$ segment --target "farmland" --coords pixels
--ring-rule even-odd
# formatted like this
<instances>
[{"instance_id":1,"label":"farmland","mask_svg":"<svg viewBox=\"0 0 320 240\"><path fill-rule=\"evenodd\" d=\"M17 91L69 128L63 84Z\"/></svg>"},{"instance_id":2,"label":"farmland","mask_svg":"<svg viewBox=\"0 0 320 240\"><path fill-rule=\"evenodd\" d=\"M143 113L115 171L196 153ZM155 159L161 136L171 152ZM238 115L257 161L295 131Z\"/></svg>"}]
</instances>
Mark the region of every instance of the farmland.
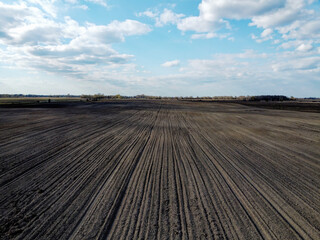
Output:
<instances>
[{"instance_id":1,"label":"farmland","mask_svg":"<svg viewBox=\"0 0 320 240\"><path fill-rule=\"evenodd\" d=\"M206 103L157 100L133 101L113 101L102 103L75 103L57 104L53 107L42 106L11 108L0 108L0 239L198 239L320 239L320 113L266 109L230 103Z\"/></svg>"}]
</instances>

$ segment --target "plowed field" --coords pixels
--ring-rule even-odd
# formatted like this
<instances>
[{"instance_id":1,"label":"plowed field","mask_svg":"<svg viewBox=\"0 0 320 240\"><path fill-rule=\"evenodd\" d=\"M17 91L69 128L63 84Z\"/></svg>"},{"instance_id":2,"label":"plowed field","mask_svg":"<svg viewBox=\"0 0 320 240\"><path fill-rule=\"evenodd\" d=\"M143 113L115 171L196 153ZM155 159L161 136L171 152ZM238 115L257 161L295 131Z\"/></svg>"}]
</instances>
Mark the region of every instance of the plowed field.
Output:
<instances>
[{"instance_id":1,"label":"plowed field","mask_svg":"<svg viewBox=\"0 0 320 240\"><path fill-rule=\"evenodd\" d=\"M255 108L234 104L194 103L182 103L178 101L123 101L117 102L90 104L68 104L53 108L1 108L0 114L0 239L203 239L320 239L320 114Z\"/></svg>"}]
</instances>

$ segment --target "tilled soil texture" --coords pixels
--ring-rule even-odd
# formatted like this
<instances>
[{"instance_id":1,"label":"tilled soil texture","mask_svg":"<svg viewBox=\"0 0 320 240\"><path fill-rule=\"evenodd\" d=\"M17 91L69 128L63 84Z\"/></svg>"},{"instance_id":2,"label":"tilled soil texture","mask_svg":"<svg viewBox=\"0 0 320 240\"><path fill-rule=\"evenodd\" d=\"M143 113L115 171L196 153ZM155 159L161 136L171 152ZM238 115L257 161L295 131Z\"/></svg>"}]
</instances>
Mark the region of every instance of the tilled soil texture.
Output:
<instances>
[{"instance_id":1,"label":"tilled soil texture","mask_svg":"<svg viewBox=\"0 0 320 240\"><path fill-rule=\"evenodd\" d=\"M223 239L320 239L320 114L256 108L235 104L196 103L173 101L123 101L119 102L88 104L68 104L57 107L0 108L0 239Z\"/></svg>"}]
</instances>

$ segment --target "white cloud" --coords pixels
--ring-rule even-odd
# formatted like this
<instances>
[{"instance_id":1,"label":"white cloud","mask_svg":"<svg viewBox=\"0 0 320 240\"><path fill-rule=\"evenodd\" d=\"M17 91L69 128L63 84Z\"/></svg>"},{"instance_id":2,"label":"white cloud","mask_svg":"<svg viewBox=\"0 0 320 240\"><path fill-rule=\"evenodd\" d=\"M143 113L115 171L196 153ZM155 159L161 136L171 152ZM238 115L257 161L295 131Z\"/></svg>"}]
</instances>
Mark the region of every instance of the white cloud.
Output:
<instances>
[{"instance_id":1,"label":"white cloud","mask_svg":"<svg viewBox=\"0 0 320 240\"><path fill-rule=\"evenodd\" d=\"M140 17L143 16L145 16L150 18L154 18L158 16L159 14L158 12L154 12L150 10L146 10L146 11L138 13L138 14L135 15Z\"/></svg>"},{"instance_id":2,"label":"white cloud","mask_svg":"<svg viewBox=\"0 0 320 240\"><path fill-rule=\"evenodd\" d=\"M261 37L264 38L269 37L273 32L273 30L269 28L267 29L266 29L261 33Z\"/></svg>"},{"instance_id":3,"label":"white cloud","mask_svg":"<svg viewBox=\"0 0 320 240\"><path fill-rule=\"evenodd\" d=\"M82 9L83 10L87 10L88 8L88 6L84 4L82 4L80 5L78 0L65 0L66 3L72 4L72 8Z\"/></svg>"},{"instance_id":4,"label":"white cloud","mask_svg":"<svg viewBox=\"0 0 320 240\"><path fill-rule=\"evenodd\" d=\"M194 34L190 37L193 39L209 39L218 37L218 34L210 32L210 33Z\"/></svg>"},{"instance_id":5,"label":"white cloud","mask_svg":"<svg viewBox=\"0 0 320 240\"><path fill-rule=\"evenodd\" d=\"M168 24L178 24L180 21L185 15L183 14L178 14L173 12L172 10L165 8L161 14L158 10L154 11L153 11L149 9L143 12L137 14L135 15L139 17L144 16L151 18L155 20L155 26L160 27L161 27Z\"/></svg>"},{"instance_id":6,"label":"white cloud","mask_svg":"<svg viewBox=\"0 0 320 240\"><path fill-rule=\"evenodd\" d=\"M27 0L28 2L32 4L39 5L43 10L44 11L53 17L56 17L57 15L57 9L54 4L55 4L56 0Z\"/></svg>"},{"instance_id":7,"label":"white cloud","mask_svg":"<svg viewBox=\"0 0 320 240\"><path fill-rule=\"evenodd\" d=\"M126 36L139 35L146 34L152 30L146 25L137 21L133 20L125 20L124 22L114 21L107 25L102 25L88 24L84 32L80 35L72 40L73 43L82 43L84 42L88 44L108 44L116 42L123 42Z\"/></svg>"},{"instance_id":8,"label":"white cloud","mask_svg":"<svg viewBox=\"0 0 320 240\"><path fill-rule=\"evenodd\" d=\"M251 38L257 42L259 43L269 40L273 39L272 32L273 34L273 30L269 28L265 29L260 35L260 37L257 36L253 34L251 34Z\"/></svg>"},{"instance_id":9,"label":"white cloud","mask_svg":"<svg viewBox=\"0 0 320 240\"><path fill-rule=\"evenodd\" d=\"M210 59L192 59L188 61L188 65L185 66L182 73L172 76L167 76L167 79L171 79L178 82L179 86L186 95L189 90L191 95L200 91L205 95L207 92L209 96L222 94L227 95L230 91L231 95L264 94L283 94L299 96L314 95L318 91L311 87L315 81L320 82L320 58L317 51L301 52L291 52L271 53L267 54L254 52L251 49L244 52L235 54L216 54ZM306 86L303 90L299 86Z\"/></svg>"},{"instance_id":10,"label":"white cloud","mask_svg":"<svg viewBox=\"0 0 320 240\"><path fill-rule=\"evenodd\" d=\"M320 39L320 17L313 19L304 19L297 21L293 24L290 25L286 28L279 28L279 31L285 35L282 36L286 39L298 39L302 40L311 39Z\"/></svg>"},{"instance_id":11,"label":"white cloud","mask_svg":"<svg viewBox=\"0 0 320 240\"><path fill-rule=\"evenodd\" d=\"M227 23L223 19L249 19L254 16L258 14L262 14L276 8L283 7L285 0L248 0L244 1L230 0L203 0L199 5L199 16L193 16L185 18L178 24L178 28L183 31L209 32L217 29L225 25Z\"/></svg>"},{"instance_id":12,"label":"white cloud","mask_svg":"<svg viewBox=\"0 0 320 240\"><path fill-rule=\"evenodd\" d=\"M126 20L122 22L116 20L107 25L107 26L109 29L115 32L120 32L126 36L137 35L145 34L151 31L151 28L147 25L135 20Z\"/></svg>"},{"instance_id":13,"label":"white cloud","mask_svg":"<svg viewBox=\"0 0 320 240\"><path fill-rule=\"evenodd\" d=\"M283 7L285 0L248 0L244 1L230 0L203 0L201 4L199 5L200 17L207 21L217 21L222 18L229 19L245 19L268 12L273 9Z\"/></svg>"},{"instance_id":14,"label":"white cloud","mask_svg":"<svg viewBox=\"0 0 320 240\"><path fill-rule=\"evenodd\" d=\"M302 52L309 51L312 49L313 49L313 48L312 44L305 44L303 43L297 47L298 52L299 51L304 51Z\"/></svg>"},{"instance_id":15,"label":"white cloud","mask_svg":"<svg viewBox=\"0 0 320 240\"><path fill-rule=\"evenodd\" d=\"M172 61L168 61L162 64L163 67L176 67L180 65L180 61L178 60L174 60Z\"/></svg>"},{"instance_id":16,"label":"white cloud","mask_svg":"<svg viewBox=\"0 0 320 240\"><path fill-rule=\"evenodd\" d=\"M280 8L276 8L271 11L264 14L261 14L253 16L251 26L255 26L264 28L277 27L285 25L287 25L302 17L306 13L304 10L305 4L306 6L305 0L286 0L284 6Z\"/></svg>"},{"instance_id":17,"label":"white cloud","mask_svg":"<svg viewBox=\"0 0 320 240\"><path fill-rule=\"evenodd\" d=\"M207 21L205 20L201 17L197 17L191 16L193 17L188 17L183 19L177 24L177 28L182 31L193 31L202 33L207 32L211 32L223 26L225 24L220 24L225 22L217 21Z\"/></svg>"},{"instance_id":18,"label":"white cloud","mask_svg":"<svg viewBox=\"0 0 320 240\"><path fill-rule=\"evenodd\" d=\"M104 7L108 7L107 3L103 0L86 0L84 1L89 2L100 5Z\"/></svg>"},{"instance_id":19,"label":"white cloud","mask_svg":"<svg viewBox=\"0 0 320 240\"><path fill-rule=\"evenodd\" d=\"M7 5L0 2L0 12L2 13L0 16L0 43L15 44L36 44L40 42L49 43L58 42L59 36L59 24L47 18L46 17L44 12L37 8L28 6L24 3L18 4Z\"/></svg>"},{"instance_id":20,"label":"white cloud","mask_svg":"<svg viewBox=\"0 0 320 240\"><path fill-rule=\"evenodd\" d=\"M0 2L0 11L4 13L0 15L0 43L15 45L21 45L58 44L64 39L71 38L71 41L98 42L107 44L115 42L124 41L126 36L138 35L145 34L151 31L150 27L147 25L134 20L130 20L128 19L122 22L118 21L114 21L107 25L97 25L89 23L85 26L81 26L74 20L69 17L65 17L65 22L56 22L55 20L47 18L42 11L34 7L30 7L24 4L16 5L6 5Z\"/></svg>"},{"instance_id":21,"label":"white cloud","mask_svg":"<svg viewBox=\"0 0 320 240\"><path fill-rule=\"evenodd\" d=\"M210 81L212 82L219 81L220 83L228 80L233 81L235 85L240 85L236 81L241 81L248 85L258 81L262 84L267 84L271 81L276 81L276 79L283 79L290 80L300 79L296 76L305 74L306 76L310 74L310 79L316 79L320 80L316 73L320 73L320 58L317 54L317 51L301 52L287 52L267 54L263 53L257 53L251 49L244 52L233 54L216 54L210 59L192 59L188 61L188 65L183 68L184 72L182 77L196 79L198 83ZM275 71L277 72L276 74L272 73ZM304 80L309 78L307 76Z\"/></svg>"},{"instance_id":22,"label":"white cloud","mask_svg":"<svg viewBox=\"0 0 320 240\"><path fill-rule=\"evenodd\" d=\"M30 70L34 69L53 74L60 74L69 78L82 79L102 79L107 77L115 79L116 72L127 73L137 72L136 67L131 61L134 56L127 54L119 53L112 48L111 43L124 41L126 37L131 36L145 34L152 30L149 26L134 20L114 21L106 25L98 25L90 23L82 26L76 21L69 17L65 17L63 21L56 21L54 17L49 18L45 11L33 6L31 7L25 3L15 4L4 4L0 2L0 12L5 13L0 15L0 43L6 47L0 51L0 58L3 65L10 65L22 69ZM101 76L95 72L105 73Z\"/></svg>"},{"instance_id":23,"label":"white cloud","mask_svg":"<svg viewBox=\"0 0 320 240\"><path fill-rule=\"evenodd\" d=\"M292 40L294 41L289 41L285 42L280 45L280 48L285 49L295 49L295 50L304 52L309 51L313 49L313 40Z\"/></svg>"},{"instance_id":24,"label":"white cloud","mask_svg":"<svg viewBox=\"0 0 320 240\"><path fill-rule=\"evenodd\" d=\"M160 27L165 25L168 24L177 24L180 20L180 19L186 15L182 14L177 14L173 12L174 11L168 9L164 9L163 13L161 13L159 17L156 18L156 26Z\"/></svg>"},{"instance_id":25,"label":"white cloud","mask_svg":"<svg viewBox=\"0 0 320 240\"><path fill-rule=\"evenodd\" d=\"M223 39L228 38L228 40L233 41L234 41L234 38L233 37L229 37L229 38L227 37L231 34L219 34L214 32L210 32L208 33L202 33L192 34L191 39L209 39L216 38Z\"/></svg>"},{"instance_id":26,"label":"white cloud","mask_svg":"<svg viewBox=\"0 0 320 240\"><path fill-rule=\"evenodd\" d=\"M283 61L280 61L272 65L273 70L277 72L286 71L292 72L298 74L296 73L303 72L304 74L313 73L311 72L320 74L320 57L318 56L309 56L299 57L299 55L295 55L292 59L288 60L289 59L280 59ZM319 82L319 78L318 76L318 80Z\"/></svg>"},{"instance_id":27,"label":"white cloud","mask_svg":"<svg viewBox=\"0 0 320 240\"><path fill-rule=\"evenodd\" d=\"M249 25L263 29L260 37L252 35L252 39L258 42L267 41L280 36L276 33L280 33L283 40L286 41L291 39L300 40L320 39L320 19L317 10L312 10L308 9L309 4L313 3L313 0L248 0L244 1L232 0L202 0L198 7L200 15L184 17L175 13L170 10L166 10L167 19L172 19L165 21L160 21L161 17L153 15L151 16L157 19L157 25L162 26L168 23L176 24L178 29L182 31L192 31L197 33L192 34L192 39L208 39L220 36L218 33L219 30L225 28L231 30L229 20L251 20ZM275 42L279 42L279 40L275 38Z\"/></svg>"},{"instance_id":28,"label":"white cloud","mask_svg":"<svg viewBox=\"0 0 320 240\"><path fill-rule=\"evenodd\" d=\"M78 3L78 0L64 0L68 3L70 3L74 4Z\"/></svg>"},{"instance_id":29,"label":"white cloud","mask_svg":"<svg viewBox=\"0 0 320 240\"><path fill-rule=\"evenodd\" d=\"M32 19L30 19L30 16L38 16L43 19L43 13L38 8L25 6L27 5L23 3L17 4L13 4L11 5L0 2L0 12L1 10L0 19L0 27L2 31L6 30L7 28L11 28L20 25L22 21L28 21L32 22Z\"/></svg>"}]
</instances>

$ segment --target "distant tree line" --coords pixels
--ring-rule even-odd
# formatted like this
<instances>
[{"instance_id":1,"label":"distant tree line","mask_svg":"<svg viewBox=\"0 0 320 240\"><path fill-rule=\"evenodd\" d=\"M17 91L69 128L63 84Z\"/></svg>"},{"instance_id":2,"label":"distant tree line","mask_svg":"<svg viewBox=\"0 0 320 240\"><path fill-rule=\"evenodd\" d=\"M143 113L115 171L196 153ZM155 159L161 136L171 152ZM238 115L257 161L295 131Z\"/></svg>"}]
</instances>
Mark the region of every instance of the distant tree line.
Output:
<instances>
[{"instance_id":1,"label":"distant tree line","mask_svg":"<svg viewBox=\"0 0 320 240\"><path fill-rule=\"evenodd\" d=\"M79 95L72 95L68 94L64 95L45 95L29 94L0 94L0 98L35 98L40 97L47 98L51 97L52 98L78 98L81 96Z\"/></svg>"},{"instance_id":2,"label":"distant tree line","mask_svg":"<svg viewBox=\"0 0 320 240\"><path fill-rule=\"evenodd\" d=\"M98 93L100 94L88 95L81 95L82 100L83 99L86 99L86 101L99 101L113 99L113 100L128 99L164 99L164 97L156 96L148 96L143 94L134 96L123 96L119 94L113 95L106 95L102 94Z\"/></svg>"},{"instance_id":3,"label":"distant tree line","mask_svg":"<svg viewBox=\"0 0 320 240\"><path fill-rule=\"evenodd\" d=\"M204 100L223 101L284 101L295 100L295 98L293 97L288 98L287 96L281 95L259 95L257 96L224 96L204 97L181 97L178 99L189 100Z\"/></svg>"},{"instance_id":4,"label":"distant tree line","mask_svg":"<svg viewBox=\"0 0 320 240\"><path fill-rule=\"evenodd\" d=\"M252 96L250 100L248 101L286 101L291 100L287 97L282 95L263 95L259 96Z\"/></svg>"},{"instance_id":5,"label":"distant tree line","mask_svg":"<svg viewBox=\"0 0 320 240\"><path fill-rule=\"evenodd\" d=\"M135 99L154 99L177 100L181 100L204 101L293 101L297 99L293 97L289 97L282 95L268 95L246 96L206 96L198 97L200 96L195 97L191 96L185 97L179 96L181 97L171 97L157 96L153 96L142 94L134 96L124 96L119 94L113 95L105 95L101 93L90 95L69 95L71 94L63 95L45 95L25 94L27 95L21 94L0 94L0 98L35 98L39 97L56 98L80 98L86 101L101 101L106 100ZM313 98L302 98L305 99L316 99L318 98Z\"/></svg>"},{"instance_id":6,"label":"distant tree line","mask_svg":"<svg viewBox=\"0 0 320 240\"><path fill-rule=\"evenodd\" d=\"M248 96L216 96L212 97L208 96L204 97L192 97L194 96L185 97L179 96L181 97L170 97L152 96L144 95L144 94L133 96L123 96L119 94L115 95L93 94L95 95L81 95L81 98L86 99L88 100L86 101L100 101L104 99L165 99L186 100L218 100L216 101L223 100L230 100L251 101L282 101L295 100L295 98L294 97L288 98L287 96L281 95L270 95Z\"/></svg>"}]
</instances>

